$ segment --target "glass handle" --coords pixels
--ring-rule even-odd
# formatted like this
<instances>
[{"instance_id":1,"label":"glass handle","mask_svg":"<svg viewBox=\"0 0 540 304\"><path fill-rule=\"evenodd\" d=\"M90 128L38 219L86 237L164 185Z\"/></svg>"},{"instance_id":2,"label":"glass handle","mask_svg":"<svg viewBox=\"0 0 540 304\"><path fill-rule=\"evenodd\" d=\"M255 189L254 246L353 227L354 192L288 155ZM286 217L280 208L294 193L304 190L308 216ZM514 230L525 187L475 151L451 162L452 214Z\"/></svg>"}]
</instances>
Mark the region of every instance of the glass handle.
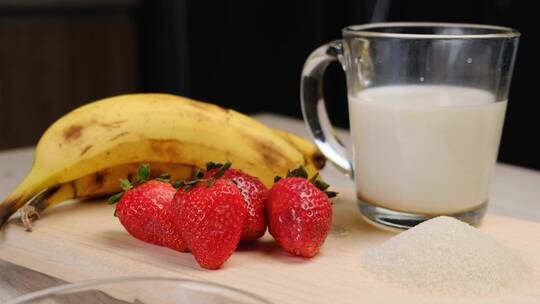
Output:
<instances>
[{"instance_id":1,"label":"glass handle","mask_svg":"<svg viewBox=\"0 0 540 304\"><path fill-rule=\"evenodd\" d=\"M341 40L337 40L326 44L318 48L310 54L304 65L301 80L301 102L303 117L314 140L319 149L334 166L343 173L353 178L353 167L348 155L347 149L338 139L332 126L326 110L323 93L323 78L325 70L330 63L336 60L343 61L343 48Z\"/></svg>"}]
</instances>

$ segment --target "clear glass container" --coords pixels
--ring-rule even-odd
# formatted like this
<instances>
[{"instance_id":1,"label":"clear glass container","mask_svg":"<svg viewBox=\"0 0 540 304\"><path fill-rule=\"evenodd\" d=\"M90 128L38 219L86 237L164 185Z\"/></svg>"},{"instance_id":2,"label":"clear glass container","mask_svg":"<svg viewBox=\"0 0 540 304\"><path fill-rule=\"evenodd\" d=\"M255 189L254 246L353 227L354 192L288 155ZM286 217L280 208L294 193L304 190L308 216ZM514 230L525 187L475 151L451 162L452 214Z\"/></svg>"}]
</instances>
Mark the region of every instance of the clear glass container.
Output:
<instances>
[{"instance_id":1,"label":"clear glass container","mask_svg":"<svg viewBox=\"0 0 540 304\"><path fill-rule=\"evenodd\" d=\"M141 278L116 278L92 280L58 286L38 291L24 295L9 301L4 304L66 304L70 303L85 304L89 303L112 304L134 303L138 304L176 304L180 303L201 304L226 304L230 303L253 304L266 304L270 302L254 294L230 287L214 283L171 278L147 277Z\"/></svg>"},{"instance_id":2,"label":"clear glass container","mask_svg":"<svg viewBox=\"0 0 540 304\"><path fill-rule=\"evenodd\" d=\"M435 216L449 215L472 224L478 224L485 213L501 135L513 68L520 34L511 28L485 25L438 23L376 23L344 27L341 39L319 47L309 57L304 66L301 83L301 104L305 121L317 146L332 164L355 181L359 208L363 217L375 225L389 228L406 229ZM352 151L348 151L335 136L325 106L322 84L324 71L329 63L338 60L345 72L347 83L352 144Z\"/></svg>"}]
</instances>

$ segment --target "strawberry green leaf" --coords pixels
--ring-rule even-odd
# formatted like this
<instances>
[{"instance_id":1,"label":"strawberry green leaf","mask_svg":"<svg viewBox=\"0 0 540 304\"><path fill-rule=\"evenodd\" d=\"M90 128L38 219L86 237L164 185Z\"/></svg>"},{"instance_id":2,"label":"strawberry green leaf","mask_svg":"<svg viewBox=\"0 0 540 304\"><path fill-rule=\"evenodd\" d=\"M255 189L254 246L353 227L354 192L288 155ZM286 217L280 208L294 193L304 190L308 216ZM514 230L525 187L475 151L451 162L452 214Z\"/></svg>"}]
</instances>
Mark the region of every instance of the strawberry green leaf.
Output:
<instances>
[{"instance_id":1,"label":"strawberry green leaf","mask_svg":"<svg viewBox=\"0 0 540 304\"><path fill-rule=\"evenodd\" d=\"M206 167L206 171L209 171L215 168L218 168L223 166L223 164L217 163L210 161L211 162L207 162Z\"/></svg>"},{"instance_id":2,"label":"strawberry green leaf","mask_svg":"<svg viewBox=\"0 0 540 304\"><path fill-rule=\"evenodd\" d=\"M319 179L312 182L314 185L322 191L325 191L331 186L325 182L324 181Z\"/></svg>"},{"instance_id":3,"label":"strawberry green leaf","mask_svg":"<svg viewBox=\"0 0 540 304\"><path fill-rule=\"evenodd\" d=\"M150 168L149 164L141 164L138 169L137 172L137 178L136 183L138 184L149 180L150 176Z\"/></svg>"},{"instance_id":4,"label":"strawberry green leaf","mask_svg":"<svg viewBox=\"0 0 540 304\"><path fill-rule=\"evenodd\" d=\"M127 191L132 188L133 188L133 186L131 182L127 179L121 179L119 180L121 188L125 191Z\"/></svg>"},{"instance_id":5,"label":"strawberry green leaf","mask_svg":"<svg viewBox=\"0 0 540 304\"><path fill-rule=\"evenodd\" d=\"M275 176L274 179L274 183L275 183L282 179L282 177L280 176Z\"/></svg>"},{"instance_id":6,"label":"strawberry green leaf","mask_svg":"<svg viewBox=\"0 0 540 304\"><path fill-rule=\"evenodd\" d=\"M231 167L232 163L230 161L226 161L219 169L214 175L212 178L216 179L224 175L227 170Z\"/></svg>"},{"instance_id":7,"label":"strawberry green leaf","mask_svg":"<svg viewBox=\"0 0 540 304\"><path fill-rule=\"evenodd\" d=\"M224 175L226 171L230 168L232 163L230 161L226 161L212 177L207 180L207 186L210 187L211 187L218 178ZM201 181L205 181L203 180L198 180Z\"/></svg>"},{"instance_id":8,"label":"strawberry green leaf","mask_svg":"<svg viewBox=\"0 0 540 304\"><path fill-rule=\"evenodd\" d=\"M196 185L197 183L201 181L201 179L196 179L189 181L185 182L185 185L188 186Z\"/></svg>"},{"instance_id":9,"label":"strawberry green leaf","mask_svg":"<svg viewBox=\"0 0 540 304\"><path fill-rule=\"evenodd\" d=\"M338 192L332 191L327 191L330 185L323 181L320 177L319 172L316 172L309 180L310 184L311 183L323 192L330 198L337 196ZM288 170L287 177L299 177L303 178L308 179L308 174L306 170L302 165L297 168L289 171ZM280 181L281 177L277 176L274 178L274 182Z\"/></svg>"},{"instance_id":10,"label":"strawberry green leaf","mask_svg":"<svg viewBox=\"0 0 540 304\"><path fill-rule=\"evenodd\" d=\"M117 193L113 195L108 198L108 204L112 204L111 205L116 203L121 199L125 192L122 191L122 192Z\"/></svg>"},{"instance_id":11,"label":"strawberry green leaf","mask_svg":"<svg viewBox=\"0 0 540 304\"><path fill-rule=\"evenodd\" d=\"M227 161L223 164L212 162L207 162L206 167L207 171L217 168L219 168L213 176L209 178L204 178L204 174L200 169L195 169L194 176L193 180L187 181L177 181L172 183L172 186L177 189L181 188L185 191L187 191L199 183L206 182L209 187L213 185L215 181L220 177L230 168L232 164L230 161Z\"/></svg>"},{"instance_id":12,"label":"strawberry green leaf","mask_svg":"<svg viewBox=\"0 0 540 304\"><path fill-rule=\"evenodd\" d=\"M196 178L195 179L188 181L183 180L174 182L172 184L173 187L177 189L182 189L185 191L189 190L190 189L198 183L202 181L204 181L204 179Z\"/></svg>"},{"instance_id":13,"label":"strawberry green leaf","mask_svg":"<svg viewBox=\"0 0 540 304\"><path fill-rule=\"evenodd\" d=\"M287 177L301 177L306 179L308 178L308 174L304 167L303 166L299 166L298 168L292 170L288 170L287 175Z\"/></svg>"},{"instance_id":14,"label":"strawberry green leaf","mask_svg":"<svg viewBox=\"0 0 540 304\"><path fill-rule=\"evenodd\" d=\"M330 185L322 180L317 173L309 180L311 183L323 192L330 198L336 197L338 193L338 192L333 191L329 191L327 190L330 186Z\"/></svg>"},{"instance_id":15,"label":"strawberry green leaf","mask_svg":"<svg viewBox=\"0 0 540 304\"><path fill-rule=\"evenodd\" d=\"M337 196L340 193L333 191L324 191L326 194L328 198L332 198Z\"/></svg>"},{"instance_id":16,"label":"strawberry green leaf","mask_svg":"<svg viewBox=\"0 0 540 304\"><path fill-rule=\"evenodd\" d=\"M169 173L162 173L164 174L160 174L157 178L156 176L155 180L163 182L169 182L171 177Z\"/></svg>"},{"instance_id":17,"label":"strawberry green leaf","mask_svg":"<svg viewBox=\"0 0 540 304\"><path fill-rule=\"evenodd\" d=\"M194 174L195 177L199 179L204 177L204 174L200 169L196 168Z\"/></svg>"},{"instance_id":18,"label":"strawberry green leaf","mask_svg":"<svg viewBox=\"0 0 540 304\"><path fill-rule=\"evenodd\" d=\"M185 186L185 181L183 180L178 180L180 181L176 181L171 184L175 189L178 189Z\"/></svg>"},{"instance_id":19,"label":"strawberry green leaf","mask_svg":"<svg viewBox=\"0 0 540 304\"><path fill-rule=\"evenodd\" d=\"M309 182L314 184L317 180L319 177L319 172L316 172L316 174L312 176L309 180Z\"/></svg>"}]
</instances>

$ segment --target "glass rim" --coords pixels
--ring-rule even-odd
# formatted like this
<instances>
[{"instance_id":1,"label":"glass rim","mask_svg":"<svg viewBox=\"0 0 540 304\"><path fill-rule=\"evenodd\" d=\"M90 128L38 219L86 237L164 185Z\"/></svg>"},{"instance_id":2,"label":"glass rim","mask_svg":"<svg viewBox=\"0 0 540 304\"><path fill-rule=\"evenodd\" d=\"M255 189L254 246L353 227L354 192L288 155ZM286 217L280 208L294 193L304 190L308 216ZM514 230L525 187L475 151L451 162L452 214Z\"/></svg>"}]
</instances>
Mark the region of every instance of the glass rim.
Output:
<instances>
[{"instance_id":1,"label":"glass rim","mask_svg":"<svg viewBox=\"0 0 540 304\"><path fill-rule=\"evenodd\" d=\"M351 25L343 28L343 35L366 37L396 38L413 39L487 39L516 38L520 36L520 32L512 28L502 26L478 24L458 23L432 22L381 22L377 23L372 23L357 25ZM479 29L492 30L494 33L476 34L423 34L403 33L381 32L371 31L374 29L387 28L390 27L400 27L404 28L411 27L452 28Z\"/></svg>"},{"instance_id":2,"label":"glass rim","mask_svg":"<svg viewBox=\"0 0 540 304\"><path fill-rule=\"evenodd\" d=\"M9 300L4 304L18 304L33 300L38 300L56 293L59 293L73 291L80 289L103 286L118 283L141 282L153 282L186 283L197 284L202 286L206 286L217 289L221 289L233 292L261 302L262 303L273 304L271 302L258 295L233 287L211 282L169 277L147 277L142 276L138 277L121 277L98 279L94 279L71 283L67 283L62 285L51 287L28 293Z\"/></svg>"}]
</instances>

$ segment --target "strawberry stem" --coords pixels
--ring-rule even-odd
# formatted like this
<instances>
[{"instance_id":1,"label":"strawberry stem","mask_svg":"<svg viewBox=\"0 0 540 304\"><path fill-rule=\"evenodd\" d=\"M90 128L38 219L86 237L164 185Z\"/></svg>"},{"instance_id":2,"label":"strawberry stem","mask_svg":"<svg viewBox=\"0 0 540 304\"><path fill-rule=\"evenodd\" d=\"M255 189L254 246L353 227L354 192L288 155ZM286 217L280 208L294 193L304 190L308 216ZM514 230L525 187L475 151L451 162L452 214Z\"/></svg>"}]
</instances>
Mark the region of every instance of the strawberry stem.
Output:
<instances>
[{"instance_id":1,"label":"strawberry stem","mask_svg":"<svg viewBox=\"0 0 540 304\"><path fill-rule=\"evenodd\" d=\"M306 170L302 165L297 168L292 170L288 170L286 178L293 177L298 177L306 179L315 186L326 194L330 198L337 196L338 192L326 190L331 186L323 181L320 177L319 172L315 173L312 177L308 179L308 174ZM274 184L283 178L279 176L274 176Z\"/></svg>"},{"instance_id":2,"label":"strawberry stem","mask_svg":"<svg viewBox=\"0 0 540 304\"><path fill-rule=\"evenodd\" d=\"M186 192L197 184L201 182L206 182L208 187L212 186L217 179L224 175L226 171L230 168L232 164L230 161L227 161L223 164L212 162L207 162L206 167L207 171L217 168L220 168L214 175L209 178L204 178L204 173L197 168L194 173L195 178L189 181L177 181L171 184L176 189L182 188Z\"/></svg>"},{"instance_id":3,"label":"strawberry stem","mask_svg":"<svg viewBox=\"0 0 540 304\"><path fill-rule=\"evenodd\" d=\"M123 191L117 193L113 195L108 198L108 204L115 204L121 199L125 192L131 189L136 186L141 184L149 180L151 171L149 164L145 163L140 165L137 170L137 176L134 183L133 183L127 179L120 179L119 182L121 187ZM156 180L164 181L168 182L170 178L169 174L165 173L157 177Z\"/></svg>"}]
</instances>

